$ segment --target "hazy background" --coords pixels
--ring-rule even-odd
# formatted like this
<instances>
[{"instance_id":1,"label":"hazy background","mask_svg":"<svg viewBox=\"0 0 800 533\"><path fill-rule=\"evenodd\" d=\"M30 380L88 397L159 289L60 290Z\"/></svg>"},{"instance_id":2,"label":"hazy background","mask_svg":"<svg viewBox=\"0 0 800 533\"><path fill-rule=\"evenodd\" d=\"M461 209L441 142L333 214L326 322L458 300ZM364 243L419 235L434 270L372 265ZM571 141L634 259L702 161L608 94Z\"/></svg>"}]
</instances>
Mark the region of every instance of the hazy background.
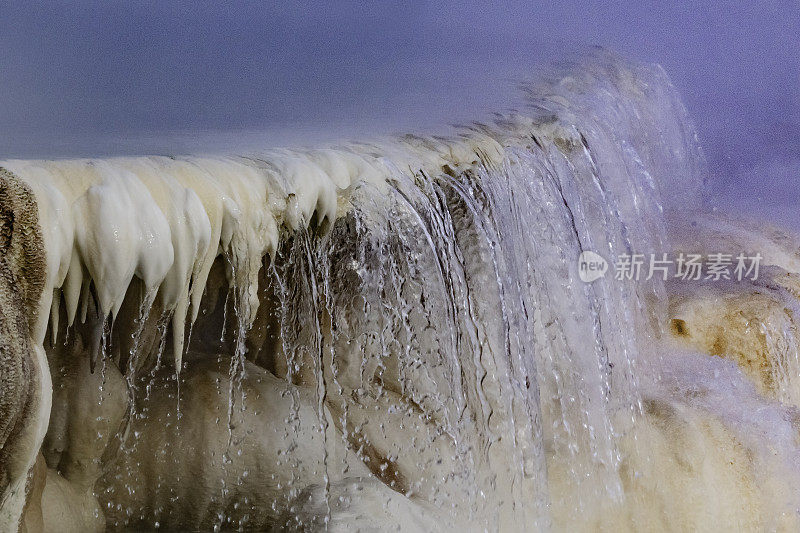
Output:
<instances>
[{"instance_id":1,"label":"hazy background","mask_svg":"<svg viewBox=\"0 0 800 533\"><path fill-rule=\"evenodd\" d=\"M278 144L431 128L437 124L467 120L507 100L512 81L530 74L535 66L597 43L631 57L661 63L673 78L697 124L712 172L712 203L753 207L779 220L797 222L800 199L800 2L720 0L716 1L496 2L476 0L416 2L241 2L105 1L37 2L0 0L0 158L179 152L236 145L245 130L251 142Z\"/></svg>"}]
</instances>

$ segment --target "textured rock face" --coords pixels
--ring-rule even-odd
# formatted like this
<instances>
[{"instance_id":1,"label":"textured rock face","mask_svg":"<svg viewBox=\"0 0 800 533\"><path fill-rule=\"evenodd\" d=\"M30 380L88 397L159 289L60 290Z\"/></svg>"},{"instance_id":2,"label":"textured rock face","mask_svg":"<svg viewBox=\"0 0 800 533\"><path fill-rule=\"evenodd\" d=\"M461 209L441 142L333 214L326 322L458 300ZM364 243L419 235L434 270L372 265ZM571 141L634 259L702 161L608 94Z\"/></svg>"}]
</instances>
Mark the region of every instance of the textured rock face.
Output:
<instances>
[{"instance_id":1,"label":"textured rock face","mask_svg":"<svg viewBox=\"0 0 800 533\"><path fill-rule=\"evenodd\" d=\"M681 251L710 253L721 250L733 255L757 251L762 256L760 272L756 279L702 280L691 283L675 282L668 284L668 329L670 336L685 348L734 362L762 396L796 407L800 406L800 328L800 246L795 237L777 228L745 220L736 220L717 214L686 213L684 217L671 220L673 244Z\"/></svg>"},{"instance_id":2,"label":"textured rock face","mask_svg":"<svg viewBox=\"0 0 800 533\"><path fill-rule=\"evenodd\" d=\"M673 335L695 350L734 361L753 382L762 395L784 401L800 407L800 395L795 382L790 378L797 373L797 362L795 354L798 344L797 320L794 307L781 300L779 290L770 291L762 287L753 287L748 291L727 291L718 287L702 289L690 297L684 296L673 297L670 326Z\"/></svg>"},{"instance_id":3,"label":"textured rock face","mask_svg":"<svg viewBox=\"0 0 800 533\"><path fill-rule=\"evenodd\" d=\"M31 341L31 331L37 319L37 308L45 277L45 256L34 197L28 186L10 173L0 169L0 529L5 531L14 530L22 512L25 496L27 475L35 461L46 427L50 406L49 392L50 382L43 351Z\"/></svg>"}]
</instances>

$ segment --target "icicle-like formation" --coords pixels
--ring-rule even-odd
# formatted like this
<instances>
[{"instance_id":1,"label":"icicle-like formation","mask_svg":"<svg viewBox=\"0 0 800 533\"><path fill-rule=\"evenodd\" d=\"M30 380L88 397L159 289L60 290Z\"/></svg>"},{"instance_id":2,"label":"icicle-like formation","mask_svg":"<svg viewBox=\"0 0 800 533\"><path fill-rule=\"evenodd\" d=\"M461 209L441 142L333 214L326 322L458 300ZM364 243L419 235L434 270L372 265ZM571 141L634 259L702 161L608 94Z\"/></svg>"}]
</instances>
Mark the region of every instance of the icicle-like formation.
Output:
<instances>
[{"instance_id":1,"label":"icicle-like formation","mask_svg":"<svg viewBox=\"0 0 800 533\"><path fill-rule=\"evenodd\" d=\"M54 479L75 488L79 504L112 527L191 529L360 527L368 529L398 524L408 529L547 530L669 528L674 521L686 530L726 524L791 525L791 498L771 499L756 492L763 475L798 460L788 443L793 421L784 403L798 402L794 277L757 286L771 313L753 313L767 366L764 385L751 386L732 362L665 348L670 334L710 330L707 308L654 277L581 283L576 262L583 251L595 251L612 265L625 255L669 252L664 213L696 207L702 187L702 160L694 132L662 70L629 65L602 55L582 67L527 88L527 98L518 108L445 137L408 136L384 142L220 157L147 157L92 160L0 162L32 188L38 202L47 269L32 337L47 348L56 399L42 453ZM704 495L712 489L723 492L716 508L696 510L684 501L684 490ZM729 402L738 398L774 422L770 430ZM772 479L778 492L797 486L794 474ZM691 348L707 352L710 336L697 334ZM738 497L755 510L750 517L733 506ZM791 254L777 254L779 267L791 264ZM747 323L739 347L750 341ZM730 386L713 381L722 374Z\"/></svg>"}]
</instances>

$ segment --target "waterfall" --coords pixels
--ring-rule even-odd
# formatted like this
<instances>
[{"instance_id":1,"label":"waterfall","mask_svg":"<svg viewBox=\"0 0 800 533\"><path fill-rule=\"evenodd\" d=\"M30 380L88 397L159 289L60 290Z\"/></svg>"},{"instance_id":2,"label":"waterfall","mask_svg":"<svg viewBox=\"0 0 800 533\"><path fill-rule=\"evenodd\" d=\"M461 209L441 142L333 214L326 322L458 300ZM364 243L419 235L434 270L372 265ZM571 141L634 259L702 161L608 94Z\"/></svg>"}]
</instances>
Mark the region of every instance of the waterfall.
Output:
<instances>
[{"instance_id":1,"label":"waterfall","mask_svg":"<svg viewBox=\"0 0 800 533\"><path fill-rule=\"evenodd\" d=\"M318 149L269 150L241 155L0 162L35 193L47 258L46 278L30 336L47 351L54 403L42 450L49 487L58 486L74 510L58 512L86 528L245 529L275 527L303 529L401 526L409 530L663 530L732 525L755 528L796 526L798 404L797 301L791 267L772 261L774 277L747 285L705 283L700 290L652 275L617 279L614 267L631 254L657 255L679 249L671 220L699 212L703 186L703 157L690 120L663 70L599 53L590 60L543 75L511 109L445 137L414 136ZM578 258L591 251L606 262L608 272L589 283L581 280ZM764 305L736 326L732 317L753 306L753 289ZM755 351L769 363L749 373L741 362ZM731 316L721 314L712 293L727 295ZM764 343L756 349L746 344L759 324ZM715 352L717 334L731 345Z\"/></svg>"}]
</instances>

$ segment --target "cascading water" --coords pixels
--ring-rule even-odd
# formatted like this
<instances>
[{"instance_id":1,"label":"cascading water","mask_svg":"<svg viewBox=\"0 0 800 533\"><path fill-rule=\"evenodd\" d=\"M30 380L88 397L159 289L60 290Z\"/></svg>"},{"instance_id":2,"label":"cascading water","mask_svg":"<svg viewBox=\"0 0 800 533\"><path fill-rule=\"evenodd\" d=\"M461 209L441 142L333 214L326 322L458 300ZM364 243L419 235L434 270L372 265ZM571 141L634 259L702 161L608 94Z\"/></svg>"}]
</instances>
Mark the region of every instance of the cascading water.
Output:
<instances>
[{"instance_id":1,"label":"cascading water","mask_svg":"<svg viewBox=\"0 0 800 533\"><path fill-rule=\"evenodd\" d=\"M762 319L763 359L775 357L766 389L754 387L732 361L733 348L714 353L705 321L716 305L656 276L617 280L612 272L588 284L579 279L578 257L591 250L615 265L625 255L670 252L669 216L699 207L703 161L690 123L664 73L658 68L629 65L604 54L527 89L525 103L487 124L477 124L450 138L408 136L390 142L317 150L274 151L227 158L141 158L52 162L10 161L0 163L32 189L38 202L48 270L31 337L45 347L53 380L53 408L42 451L47 481L42 498L42 516L59 516L64 528L139 529L390 528L413 530L588 530L709 528L724 525L765 529L797 526L797 396L790 392L798 375L794 292L767 280L760 289L779 310L770 323L756 312L747 327ZM691 349L671 339L670 327L693 343Z\"/></svg>"}]
</instances>

